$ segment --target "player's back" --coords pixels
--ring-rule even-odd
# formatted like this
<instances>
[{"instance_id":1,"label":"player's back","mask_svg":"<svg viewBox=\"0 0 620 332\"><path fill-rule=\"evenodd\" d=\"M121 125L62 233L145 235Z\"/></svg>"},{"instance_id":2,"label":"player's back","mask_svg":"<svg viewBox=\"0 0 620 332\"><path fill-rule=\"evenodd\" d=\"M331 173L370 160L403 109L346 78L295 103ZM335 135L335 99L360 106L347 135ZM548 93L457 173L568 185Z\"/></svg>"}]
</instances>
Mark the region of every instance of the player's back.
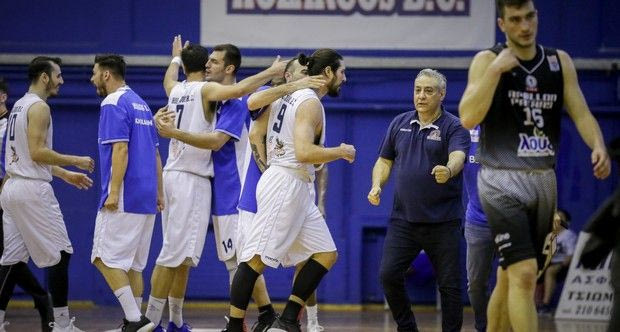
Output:
<instances>
[{"instance_id":1,"label":"player's back","mask_svg":"<svg viewBox=\"0 0 620 332\"><path fill-rule=\"evenodd\" d=\"M192 81L194 82L183 81L176 85L171 91L169 99L168 108L176 113L176 127L181 130L194 133L201 132L211 132L214 128L215 118L213 115L209 116L204 108L201 90L206 82ZM211 150L197 148L172 138L169 145L169 152L167 161L164 170L171 170L188 172L205 177L213 176L213 166L211 156Z\"/></svg>"},{"instance_id":2,"label":"player's back","mask_svg":"<svg viewBox=\"0 0 620 332\"><path fill-rule=\"evenodd\" d=\"M8 120L7 131L4 138L5 142L3 152L3 157L6 173L10 176L16 176L26 178L43 180L48 182L52 180L52 165L46 165L34 162L31 158L28 143L28 113L33 104L40 102L44 102L40 97L32 93L27 93L21 98L14 105ZM50 123L46 135L46 146L52 150L53 125L50 117Z\"/></svg>"},{"instance_id":3,"label":"player's back","mask_svg":"<svg viewBox=\"0 0 620 332\"><path fill-rule=\"evenodd\" d=\"M296 113L299 106L304 102L311 99L316 99L320 101L316 93L311 89L302 89L283 97L272 104L267 131L267 161L269 165L280 166L300 170L311 179L314 179L315 168L313 164L303 163L298 160L295 155L294 136ZM325 116L323 107L321 103L323 123L321 135L318 144L324 144L325 136Z\"/></svg>"}]
</instances>

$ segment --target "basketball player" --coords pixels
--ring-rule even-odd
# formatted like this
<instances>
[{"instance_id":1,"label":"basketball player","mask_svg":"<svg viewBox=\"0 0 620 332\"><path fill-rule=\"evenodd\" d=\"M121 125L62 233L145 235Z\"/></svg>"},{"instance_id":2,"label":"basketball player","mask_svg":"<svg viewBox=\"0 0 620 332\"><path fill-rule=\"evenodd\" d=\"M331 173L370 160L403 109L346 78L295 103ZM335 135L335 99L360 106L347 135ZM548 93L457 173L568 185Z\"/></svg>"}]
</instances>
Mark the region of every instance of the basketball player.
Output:
<instances>
[{"instance_id":1,"label":"basketball player","mask_svg":"<svg viewBox=\"0 0 620 332\"><path fill-rule=\"evenodd\" d=\"M171 138L168 160L164 169L165 209L162 216L164 242L151 280L152 290L146 315L152 322L160 322L167 297L169 301L170 317L167 331L189 331L191 327L182 320L182 309L190 267L197 266L203 249L211 211L211 180L213 176L212 151L217 151L230 139L229 135L220 131L214 131L215 123L215 101L239 97L263 84L279 71L277 62L272 68L234 85L224 85L213 82L204 82L206 67L209 57L207 50L199 45L186 43L184 48L179 34L173 41L173 59L164 77L164 87L169 98L168 106L160 110L155 117L160 136ZM186 74L187 81L177 82L180 65Z\"/></svg>"},{"instance_id":2,"label":"basketball player","mask_svg":"<svg viewBox=\"0 0 620 332\"><path fill-rule=\"evenodd\" d=\"M256 186L261 174L266 168L266 145L267 126L272 102L286 95L305 88L320 89L326 82L321 75L313 76L307 76L307 67L300 64L297 56L288 61L284 75L284 83L271 88L256 92L249 96L248 105L253 121L250 126L249 137L253 158L246 157L246 171L245 180L239 205L239 217L238 247L241 251L256 211ZM262 331L271 325L276 318L272 308L262 274L257 280L251 297L256 301L259 308L259 320L256 324L254 331ZM318 309L315 290L306 302L307 323L307 332L313 332L323 331L323 327L318 324ZM327 183L327 167L322 167L316 173L316 180L318 187L318 209L325 218L324 201ZM297 264L297 274L305 262ZM314 184L309 184L313 195L314 193ZM265 299L267 303L259 303L259 299Z\"/></svg>"},{"instance_id":3,"label":"basketball player","mask_svg":"<svg viewBox=\"0 0 620 332\"><path fill-rule=\"evenodd\" d=\"M94 167L94 161L91 157L60 154L52 149L53 125L47 99L58 95L60 86L64 83L60 67L62 61L58 58L36 57L31 62L28 69L30 84L28 92L14 104L8 121L3 152L7 179L0 196L0 202L4 210L3 222L4 232L4 251L1 259L0 280L6 280L8 273L20 262L27 263L30 256L38 267L48 269L48 287L52 297L54 316L53 331L82 331L74 326L74 318L70 319L67 303L68 283L68 265L73 249L67 233L62 214L50 183L53 175L80 189L89 189L92 185L92 180L83 173L68 171L60 166L74 166L92 173Z\"/></svg>"},{"instance_id":4,"label":"basketball player","mask_svg":"<svg viewBox=\"0 0 620 332\"><path fill-rule=\"evenodd\" d=\"M300 57L300 64L308 66L309 75L323 74L329 83L317 90L303 89L281 98L272 105L268 127L267 150L270 166L261 177L257 186L257 211L240 257L240 263L231 288L231 302L229 331L241 331L243 319L255 281L267 265L275 268L279 265L291 266L307 260L294 282L293 291L280 319L276 320L272 328L288 331L300 331L298 315L305 302L323 277L335 262L337 257L336 249L324 219L313 201L308 183L313 181L315 169L314 165L341 159L353 162L355 155L355 147L343 143L338 147L324 148L324 113L320 98L326 94L337 96L341 86L346 80L342 57L331 49L319 49L310 58Z\"/></svg>"},{"instance_id":5,"label":"basketball player","mask_svg":"<svg viewBox=\"0 0 620 332\"><path fill-rule=\"evenodd\" d=\"M534 299L537 271L542 271L545 258L542 251L546 236L551 231L552 219L556 204L556 180L554 170L560 131L561 109L565 107L584 141L592 150L591 159L594 176L598 179L605 179L610 173L610 162L599 126L589 110L578 83L576 71L570 56L565 51L544 47L536 43L538 20L536 9L532 0L497 0L498 25L506 37L506 43L478 53L470 65L468 83L459 107L460 118L464 127L471 129L480 123L481 129L479 148L481 168L478 177L479 196L493 234L499 253L500 267L497 272L497 283L488 304L488 331L502 331L512 327L513 331L536 331L538 327Z\"/></svg>"},{"instance_id":6,"label":"basketball player","mask_svg":"<svg viewBox=\"0 0 620 332\"><path fill-rule=\"evenodd\" d=\"M91 82L96 88L97 94L105 98L101 103L101 109L99 127L99 150L101 165L101 185L102 193L96 220L91 261L101 273L119 301L124 312L122 331L150 331L156 326L140 313L143 287L142 272L147 262L155 215L163 206L162 169L158 148L158 139L151 111L147 104L132 90L125 83L125 61L121 55L96 55Z\"/></svg>"},{"instance_id":7,"label":"basketball player","mask_svg":"<svg viewBox=\"0 0 620 332\"><path fill-rule=\"evenodd\" d=\"M47 291L44 290L30 270L27 264L23 262L19 262L13 266L9 274L6 275L6 280L0 280L0 312L0 332L5 332L5 326L9 324L4 320L7 307L13 293L15 285L18 285L33 297L34 302L41 318L41 327L42 331L50 331L49 325L53 320L53 311ZM0 141L3 141L6 131L8 117L10 113L6 105L8 97L8 85L4 79L0 76ZM4 248L2 227L0 227L0 255ZM4 174L4 158L0 158L0 162L2 167L0 183ZM0 207L0 219L3 212Z\"/></svg>"}]
</instances>

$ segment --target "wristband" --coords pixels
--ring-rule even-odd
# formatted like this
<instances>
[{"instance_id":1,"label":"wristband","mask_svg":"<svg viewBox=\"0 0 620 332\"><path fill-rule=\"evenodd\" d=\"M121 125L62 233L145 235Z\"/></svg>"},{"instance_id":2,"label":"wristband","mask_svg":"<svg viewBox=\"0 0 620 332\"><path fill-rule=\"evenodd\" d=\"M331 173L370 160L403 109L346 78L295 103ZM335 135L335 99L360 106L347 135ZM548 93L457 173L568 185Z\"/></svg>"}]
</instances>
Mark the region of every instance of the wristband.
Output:
<instances>
[{"instance_id":1,"label":"wristband","mask_svg":"<svg viewBox=\"0 0 620 332\"><path fill-rule=\"evenodd\" d=\"M181 57L177 56L176 56L171 60L171 64L174 63L180 66L182 65L182 62Z\"/></svg>"}]
</instances>

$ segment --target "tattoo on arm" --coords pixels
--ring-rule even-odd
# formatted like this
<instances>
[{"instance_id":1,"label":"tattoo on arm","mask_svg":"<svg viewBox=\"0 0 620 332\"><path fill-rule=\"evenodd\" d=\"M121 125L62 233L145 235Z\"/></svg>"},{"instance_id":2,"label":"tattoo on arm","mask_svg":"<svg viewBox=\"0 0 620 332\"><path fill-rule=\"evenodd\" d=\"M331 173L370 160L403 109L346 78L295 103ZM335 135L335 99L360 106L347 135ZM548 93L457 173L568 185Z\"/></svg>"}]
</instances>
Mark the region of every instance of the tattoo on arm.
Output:
<instances>
[{"instance_id":1,"label":"tattoo on arm","mask_svg":"<svg viewBox=\"0 0 620 332\"><path fill-rule=\"evenodd\" d=\"M266 164L262 159L258 151L258 149L256 145L252 143L250 143L253 156L254 159L257 164L257 165L261 172L264 172L267 168Z\"/></svg>"}]
</instances>

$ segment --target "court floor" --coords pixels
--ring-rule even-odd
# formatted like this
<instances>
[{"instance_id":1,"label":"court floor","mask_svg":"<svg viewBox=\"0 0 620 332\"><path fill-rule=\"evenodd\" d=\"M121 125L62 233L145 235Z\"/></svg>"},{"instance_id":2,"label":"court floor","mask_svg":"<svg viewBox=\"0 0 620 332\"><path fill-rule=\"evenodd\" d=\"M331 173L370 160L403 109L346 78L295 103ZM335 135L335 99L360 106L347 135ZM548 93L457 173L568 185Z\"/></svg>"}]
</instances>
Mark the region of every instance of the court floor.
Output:
<instances>
[{"instance_id":1,"label":"court floor","mask_svg":"<svg viewBox=\"0 0 620 332\"><path fill-rule=\"evenodd\" d=\"M319 310L319 322L325 327L325 331L341 331L345 332L354 331L366 332L373 331L379 332L396 331L396 327L389 312L385 311L380 305L362 306L325 306ZM122 318L122 312L119 306L107 306L78 305L76 309L71 309L71 315L76 317L76 326L86 331L107 331L119 328ZM194 327L194 332L209 332L220 331L225 325L226 304L219 302L203 302L197 303L189 302L186 307L184 313L185 320ZM39 319L34 309L30 309L26 300L24 304L11 304L6 314L6 319L10 324L7 328L8 332L14 331L27 332L39 330ZM555 321L550 317L539 317L540 331L582 332L606 332L606 323L582 321ZM441 316L433 306L415 306L414 310L420 331L441 332ZM470 308L466 307L464 315L464 322L462 331L475 331L473 327L473 315ZM250 307L248 321L249 327L255 321L256 313L255 307ZM282 305L277 305L275 310L282 311ZM302 330L306 330L302 323Z\"/></svg>"}]
</instances>

